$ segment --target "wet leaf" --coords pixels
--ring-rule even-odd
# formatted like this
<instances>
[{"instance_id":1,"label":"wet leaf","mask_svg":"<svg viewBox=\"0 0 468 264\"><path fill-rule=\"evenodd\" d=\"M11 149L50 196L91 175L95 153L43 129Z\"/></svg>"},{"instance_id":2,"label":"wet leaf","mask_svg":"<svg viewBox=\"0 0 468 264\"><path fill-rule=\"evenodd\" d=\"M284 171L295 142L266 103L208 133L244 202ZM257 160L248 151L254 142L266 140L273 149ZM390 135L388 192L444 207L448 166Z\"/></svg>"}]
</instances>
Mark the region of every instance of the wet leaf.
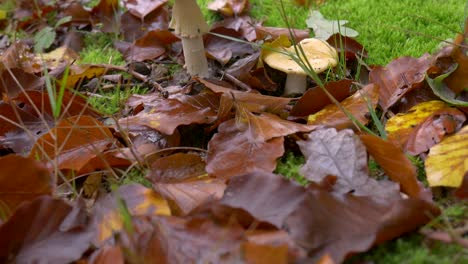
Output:
<instances>
[{"instance_id":1,"label":"wet leaf","mask_svg":"<svg viewBox=\"0 0 468 264\"><path fill-rule=\"evenodd\" d=\"M160 57L166 53L166 46L180 40L168 30L162 30L156 29L147 33L138 39L132 44L119 43L118 42L116 46L123 55L126 61L140 61L151 60Z\"/></svg>"},{"instance_id":2,"label":"wet leaf","mask_svg":"<svg viewBox=\"0 0 468 264\"><path fill-rule=\"evenodd\" d=\"M357 120L363 124L367 124L368 119L366 114L369 112L368 103L374 110L377 105L378 97L378 89L376 85L370 84L360 90L356 91L353 95L345 99L341 103L342 107L351 113ZM332 127L338 129L342 129L352 127L352 122L348 117L339 107L334 104L330 104L322 109L322 110L308 117L308 125L320 125Z\"/></svg>"},{"instance_id":3,"label":"wet leaf","mask_svg":"<svg viewBox=\"0 0 468 264\"><path fill-rule=\"evenodd\" d=\"M5 70L1 72L0 79L0 97L6 96L10 98L14 98L18 95L23 91L28 90L33 90L41 88L44 84L43 80L32 73L28 73L22 70L23 69L13 68L14 69Z\"/></svg>"},{"instance_id":4,"label":"wet leaf","mask_svg":"<svg viewBox=\"0 0 468 264\"><path fill-rule=\"evenodd\" d=\"M343 54L340 52L344 52L344 57L345 55L346 60L354 60L358 58L362 59L363 58L367 58L368 56L367 52L361 44L352 38L337 33L327 38L327 42L336 49L337 49L338 54Z\"/></svg>"},{"instance_id":5,"label":"wet leaf","mask_svg":"<svg viewBox=\"0 0 468 264\"><path fill-rule=\"evenodd\" d=\"M311 132L307 141L299 141L297 142L306 160L306 162L300 170L301 175L310 180L319 183L326 181L327 176L337 176L336 182L333 186L333 191L340 194L352 193L358 196L371 196L382 201L394 200L399 198L399 194L398 185L387 181L378 181L368 176L367 159L367 154L364 146L352 130L346 129L338 132L332 128L328 128Z\"/></svg>"},{"instance_id":6,"label":"wet leaf","mask_svg":"<svg viewBox=\"0 0 468 264\"><path fill-rule=\"evenodd\" d=\"M290 34L290 29L286 28L270 27L260 26L260 25L255 28L258 37L256 38L260 39L264 39L269 38L276 39L281 36L291 37ZM294 41L299 42L304 39L309 38L310 35L309 30L305 30L297 29L292 28L293 35L295 36Z\"/></svg>"},{"instance_id":7,"label":"wet leaf","mask_svg":"<svg viewBox=\"0 0 468 264\"><path fill-rule=\"evenodd\" d=\"M82 218L86 222L87 217L85 209L76 205L75 208L62 200L53 198L49 196L41 196L30 202L26 203L19 207L12 217L0 227L0 262L6 263L10 262L23 263L68 263L78 260L82 255L91 245L91 241L93 234L92 230L81 224ZM70 226L69 223L76 223Z\"/></svg>"},{"instance_id":8,"label":"wet leaf","mask_svg":"<svg viewBox=\"0 0 468 264\"><path fill-rule=\"evenodd\" d=\"M468 89L468 58L466 45L467 45L466 37L468 36L468 27L465 23L465 30L464 34L458 34L453 44L459 44L465 46L454 45L453 49L450 56L453 60L458 66L447 78L445 78L444 82L448 87L452 91L456 94L458 94L465 89Z\"/></svg>"},{"instance_id":9,"label":"wet leaf","mask_svg":"<svg viewBox=\"0 0 468 264\"><path fill-rule=\"evenodd\" d=\"M120 30L122 35L124 36L124 40L131 43L138 39L142 37L148 32L155 30L167 30L169 27L169 14L167 8L159 8L147 14L143 19L137 17L133 15L128 11L123 14L120 18L121 28Z\"/></svg>"},{"instance_id":10,"label":"wet leaf","mask_svg":"<svg viewBox=\"0 0 468 264\"><path fill-rule=\"evenodd\" d=\"M385 112L388 109L407 93L412 90L421 86L421 84L424 80L427 70L429 69L431 60L429 55L426 54L419 58L405 57L401 57L391 62L386 67L378 66L371 70L369 78L371 83L377 84L379 88L379 103Z\"/></svg>"},{"instance_id":11,"label":"wet leaf","mask_svg":"<svg viewBox=\"0 0 468 264\"><path fill-rule=\"evenodd\" d=\"M0 171L0 220L6 220L15 210L21 203L33 200L35 198L42 195L50 195L53 193L55 186L54 180L51 173L43 163L32 159L14 155L9 155L0 158L0 167L2 168Z\"/></svg>"},{"instance_id":12,"label":"wet leaf","mask_svg":"<svg viewBox=\"0 0 468 264\"><path fill-rule=\"evenodd\" d=\"M98 4L92 9L91 13L94 18L103 25L101 29L102 32L118 32L118 22L119 0L100 0Z\"/></svg>"},{"instance_id":13,"label":"wet leaf","mask_svg":"<svg viewBox=\"0 0 468 264\"><path fill-rule=\"evenodd\" d=\"M468 126L466 126L455 134L446 138L441 142L430 149L428 156L425 162L426 175L430 186L436 186L459 187L462 183L464 175L467 173L468 169L467 157L468 139Z\"/></svg>"}]
</instances>

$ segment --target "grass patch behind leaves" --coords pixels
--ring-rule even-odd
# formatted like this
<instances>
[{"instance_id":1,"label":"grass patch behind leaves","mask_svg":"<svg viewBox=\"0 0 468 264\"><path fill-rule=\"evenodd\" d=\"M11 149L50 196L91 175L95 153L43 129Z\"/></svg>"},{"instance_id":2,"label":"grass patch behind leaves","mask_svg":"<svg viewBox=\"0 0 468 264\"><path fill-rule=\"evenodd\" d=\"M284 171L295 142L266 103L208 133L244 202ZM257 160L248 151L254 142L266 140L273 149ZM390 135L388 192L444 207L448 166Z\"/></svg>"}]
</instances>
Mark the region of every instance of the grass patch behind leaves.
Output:
<instances>
[{"instance_id":1,"label":"grass patch behind leaves","mask_svg":"<svg viewBox=\"0 0 468 264\"><path fill-rule=\"evenodd\" d=\"M98 64L106 64L121 65L125 65L125 61L121 53L113 47L113 42L116 37L112 34L104 33L86 33L84 37L84 43L85 47L80 53L81 63Z\"/></svg>"}]
</instances>

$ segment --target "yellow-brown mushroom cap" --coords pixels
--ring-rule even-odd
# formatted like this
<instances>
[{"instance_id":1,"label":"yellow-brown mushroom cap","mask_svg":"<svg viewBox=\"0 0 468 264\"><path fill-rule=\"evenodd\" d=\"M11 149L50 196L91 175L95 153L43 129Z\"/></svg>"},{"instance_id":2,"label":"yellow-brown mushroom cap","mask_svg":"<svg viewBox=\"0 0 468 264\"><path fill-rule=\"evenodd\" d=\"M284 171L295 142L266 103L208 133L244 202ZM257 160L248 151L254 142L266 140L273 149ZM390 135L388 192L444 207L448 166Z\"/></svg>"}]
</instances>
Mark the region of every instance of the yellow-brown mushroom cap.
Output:
<instances>
[{"instance_id":1,"label":"yellow-brown mushroom cap","mask_svg":"<svg viewBox=\"0 0 468 264\"><path fill-rule=\"evenodd\" d=\"M336 66L338 62L338 54L336 50L325 41L313 38L309 38L303 40L298 43L302 48L305 54L305 56L316 73L320 73L328 69ZM277 52L271 52L264 56L264 61L271 67L289 74L297 74L306 75L303 69L289 56L285 54ZM295 52L294 45L285 49L286 52L294 54Z\"/></svg>"}]
</instances>

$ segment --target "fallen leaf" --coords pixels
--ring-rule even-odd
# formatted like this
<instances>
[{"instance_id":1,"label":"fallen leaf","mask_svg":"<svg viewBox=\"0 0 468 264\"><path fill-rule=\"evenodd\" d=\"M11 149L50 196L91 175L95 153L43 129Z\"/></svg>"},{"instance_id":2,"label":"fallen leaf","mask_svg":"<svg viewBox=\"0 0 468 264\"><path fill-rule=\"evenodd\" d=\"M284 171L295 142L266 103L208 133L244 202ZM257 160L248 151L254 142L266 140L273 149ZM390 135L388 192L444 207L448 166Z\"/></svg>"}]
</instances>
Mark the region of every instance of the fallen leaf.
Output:
<instances>
[{"instance_id":1,"label":"fallen leaf","mask_svg":"<svg viewBox=\"0 0 468 264\"><path fill-rule=\"evenodd\" d=\"M333 187L333 192L341 194L352 193L357 196L370 196L379 200L388 202L390 200L399 199L399 190L398 185L388 181L378 181L368 176L367 154L364 146L352 130L346 129L338 132L332 127L327 129L320 129L310 133L308 140L297 142L307 162L301 167L300 172L307 179L315 182L320 183L326 180L327 176L336 176L337 180Z\"/></svg>"},{"instance_id":2,"label":"fallen leaf","mask_svg":"<svg viewBox=\"0 0 468 264\"><path fill-rule=\"evenodd\" d=\"M79 224L80 218L87 219L85 208L75 206L75 209L65 201L47 196L41 196L30 202L25 203L17 209L7 222L0 226L0 262L5 263L13 262L20 263L68 263L76 261L81 258L82 254L90 247L93 234L93 230L85 226ZM74 226L67 227L67 223L77 222Z\"/></svg>"},{"instance_id":3,"label":"fallen leaf","mask_svg":"<svg viewBox=\"0 0 468 264\"><path fill-rule=\"evenodd\" d=\"M133 184L129 185L124 185L115 191L100 198L93 207L93 220L91 225L95 228L94 237L94 243L97 245L103 245L107 239L113 239L113 233L122 231L124 227L124 216L120 210L123 203L126 208L127 208L131 216L145 216L166 215L170 215L171 212L167 201L151 189L138 184Z\"/></svg>"},{"instance_id":4,"label":"fallen leaf","mask_svg":"<svg viewBox=\"0 0 468 264\"><path fill-rule=\"evenodd\" d=\"M43 163L36 160L16 155L8 155L0 158L0 187L0 220L7 220L9 217L21 203L33 200L35 198L42 195L52 195L55 188L54 178L53 178L51 173Z\"/></svg>"},{"instance_id":5,"label":"fallen leaf","mask_svg":"<svg viewBox=\"0 0 468 264\"><path fill-rule=\"evenodd\" d=\"M105 150L109 148L111 144L115 141L109 129L92 117L83 115L67 118L61 121L46 134L40 137L34 145L29 157L52 163L56 163L57 169L68 169L76 171L80 171L90 160L98 156Z\"/></svg>"},{"instance_id":6,"label":"fallen leaf","mask_svg":"<svg viewBox=\"0 0 468 264\"><path fill-rule=\"evenodd\" d=\"M430 150L427 158L425 164L427 179L431 187L437 186L458 187L462 184L463 178L468 170L467 147L468 149L468 126L465 126L455 134L447 137L438 144L433 146Z\"/></svg>"},{"instance_id":7,"label":"fallen leaf","mask_svg":"<svg viewBox=\"0 0 468 264\"><path fill-rule=\"evenodd\" d=\"M214 0L208 4L208 9L216 12L220 12L222 15L227 16L237 16L244 12L249 6L249 1L247 0Z\"/></svg>"},{"instance_id":8,"label":"fallen leaf","mask_svg":"<svg viewBox=\"0 0 468 264\"><path fill-rule=\"evenodd\" d=\"M344 54L346 60L353 60L367 58L368 56L367 52L362 45L351 37L341 35L339 32L330 36L326 41L337 50L338 54Z\"/></svg>"},{"instance_id":9,"label":"fallen leaf","mask_svg":"<svg viewBox=\"0 0 468 264\"><path fill-rule=\"evenodd\" d=\"M358 32L350 28L345 26L349 22L346 20L331 20L325 19L319 11L315 10L311 10L310 14L306 20L306 23L308 27L313 29L316 38L326 40L335 33L339 33L344 36L353 37L358 37Z\"/></svg>"},{"instance_id":10,"label":"fallen leaf","mask_svg":"<svg viewBox=\"0 0 468 264\"><path fill-rule=\"evenodd\" d=\"M365 145L369 153L377 162L382 168L388 177L395 182L400 184L401 191L408 195L410 197L424 199L428 201L432 201L432 196L430 190L425 189L422 184L417 179L417 171L415 166L411 162L401 148L388 141L386 141L376 136L370 135L361 135L360 138Z\"/></svg>"},{"instance_id":11,"label":"fallen leaf","mask_svg":"<svg viewBox=\"0 0 468 264\"><path fill-rule=\"evenodd\" d=\"M369 84L360 90L356 91L353 95L345 99L341 102L341 106L354 116L357 120L363 124L367 124L368 120L367 114L371 106L373 110L377 106L378 96L378 90L377 86L373 84ZM308 125L320 125L332 127L338 129L342 129L352 127L353 123L350 119L339 107L334 104L329 104L320 111L308 117Z\"/></svg>"},{"instance_id":12,"label":"fallen leaf","mask_svg":"<svg viewBox=\"0 0 468 264\"><path fill-rule=\"evenodd\" d=\"M394 60L384 67L380 66L373 68L370 72L370 82L379 86L379 103L385 112L386 111L407 93L415 88L420 87L425 78L426 72L430 68L431 58L429 54L426 54L419 58L403 57Z\"/></svg>"},{"instance_id":13,"label":"fallen leaf","mask_svg":"<svg viewBox=\"0 0 468 264\"><path fill-rule=\"evenodd\" d=\"M202 93L194 96L185 95L178 98L171 99L171 98L166 99L162 98L155 100L147 105L145 111L143 111L134 116L120 119L119 124L124 128L131 130L137 129L139 127L143 126L152 128L166 135L172 135L177 127L181 125L198 124L207 124L212 122L217 118L216 110L219 103L219 97L211 93Z\"/></svg>"},{"instance_id":14,"label":"fallen leaf","mask_svg":"<svg viewBox=\"0 0 468 264\"><path fill-rule=\"evenodd\" d=\"M468 102L465 100L456 98L456 96L455 92L450 89L444 82L445 79L449 76L455 71L457 67L452 68L448 73L442 74L438 76L433 79L427 76L426 75L426 80L429 85L434 93L435 94L441 99L446 102L453 105L464 107L468 107Z\"/></svg>"},{"instance_id":15,"label":"fallen leaf","mask_svg":"<svg viewBox=\"0 0 468 264\"><path fill-rule=\"evenodd\" d=\"M283 155L284 150L283 141L283 137L274 138L268 141L256 140L257 136L254 130L248 128L246 124L238 124L234 118L223 123L218 127L218 131L209 142L208 147L207 163L206 170L209 174L222 179L227 179L237 175L241 175L258 170L263 170L271 172L276 168L276 159Z\"/></svg>"},{"instance_id":16,"label":"fallen leaf","mask_svg":"<svg viewBox=\"0 0 468 264\"><path fill-rule=\"evenodd\" d=\"M450 56L453 60L458 66L447 78L445 78L444 82L449 88L452 91L456 94L458 94L463 90L468 88L468 62L467 49L466 47L467 43L466 38L468 35L468 26L465 22L465 30L464 34L457 34L457 38L456 36L454 43L459 45L454 45Z\"/></svg>"},{"instance_id":17,"label":"fallen leaf","mask_svg":"<svg viewBox=\"0 0 468 264\"><path fill-rule=\"evenodd\" d=\"M385 128L386 133L387 131L388 139L391 141L397 143L401 146L405 145L409 137L416 127L420 124L436 111L450 108L449 105L439 100L431 100L433 101L423 102L411 108L405 113L399 113L386 121Z\"/></svg>"},{"instance_id":18,"label":"fallen leaf","mask_svg":"<svg viewBox=\"0 0 468 264\"><path fill-rule=\"evenodd\" d=\"M166 0L124 0L123 3L125 7L130 13L139 18L142 19L147 15L163 5L168 1Z\"/></svg>"}]
</instances>

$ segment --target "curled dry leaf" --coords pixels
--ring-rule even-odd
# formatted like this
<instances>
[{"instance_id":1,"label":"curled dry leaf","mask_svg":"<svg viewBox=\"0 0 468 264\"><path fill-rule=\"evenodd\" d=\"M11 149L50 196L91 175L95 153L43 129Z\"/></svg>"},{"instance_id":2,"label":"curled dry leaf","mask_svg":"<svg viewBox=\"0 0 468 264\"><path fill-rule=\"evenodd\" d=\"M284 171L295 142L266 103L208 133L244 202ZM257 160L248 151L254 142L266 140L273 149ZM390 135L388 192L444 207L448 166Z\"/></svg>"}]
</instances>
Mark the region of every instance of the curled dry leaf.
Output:
<instances>
[{"instance_id":1,"label":"curled dry leaf","mask_svg":"<svg viewBox=\"0 0 468 264\"><path fill-rule=\"evenodd\" d=\"M357 120L363 124L367 124L368 120L367 115L369 112L369 107L375 109L379 97L378 92L378 87L373 84L369 84L360 90L356 91L353 95L345 99L341 102L341 106L354 116ZM332 127L338 129L342 129L352 127L353 123L345 113L335 104L330 104L320 111L308 117L308 125L320 125Z\"/></svg>"},{"instance_id":2,"label":"curled dry leaf","mask_svg":"<svg viewBox=\"0 0 468 264\"><path fill-rule=\"evenodd\" d=\"M90 247L93 234L93 230L82 224L82 219L87 222L86 210L78 205L72 206L62 200L53 198L49 196L41 196L30 202L25 203L19 207L12 217L0 227L0 262L5 263L15 262L20 263L69 263L78 260L86 250Z\"/></svg>"},{"instance_id":3,"label":"curled dry leaf","mask_svg":"<svg viewBox=\"0 0 468 264\"><path fill-rule=\"evenodd\" d=\"M35 198L42 195L51 195L56 187L51 173L43 163L36 160L16 155L9 155L0 158L0 220L6 220L15 210L21 203L33 200Z\"/></svg>"},{"instance_id":4,"label":"curled dry leaf","mask_svg":"<svg viewBox=\"0 0 468 264\"><path fill-rule=\"evenodd\" d=\"M431 59L430 55L426 54L419 58L405 57L401 57L391 62L386 67L378 66L371 70L370 75L370 82L379 86L379 103L383 110L386 111L408 92L420 86L424 80L426 75L426 71L430 68Z\"/></svg>"},{"instance_id":5,"label":"curled dry leaf","mask_svg":"<svg viewBox=\"0 0 468 264\"><path fill-rule=\"evenodd\" d=\"M386 201L400 199L398 185L387 181L378 181L368 176L367 159L367 154L364 146L352 130L346 129L338 132L332 128L328 128L311 132L307 141L297 141L302 153L306 157L306 162L300 170L301 175L310 180L319 183L326 181L327 176L336 176L337 180L333 187L335 193L343 194L351 192L358 196L369 196L380 201Z\"/></svg>"},{"instance_id":6,"label":"curled dry leaf","mask_svg":"<svg viewBox=\"0 0 468 264\"><path fill-rule=\"evenodd\" d=\"M446 138L441 142L430 149L428 156L425 162L426 175L430 186L436 186L459 187L462 183L464 176L468 170L468 152L466 151L468 148L468 126L466 126L459 131L457 133Z\"/></svg>"}]
</instances>

